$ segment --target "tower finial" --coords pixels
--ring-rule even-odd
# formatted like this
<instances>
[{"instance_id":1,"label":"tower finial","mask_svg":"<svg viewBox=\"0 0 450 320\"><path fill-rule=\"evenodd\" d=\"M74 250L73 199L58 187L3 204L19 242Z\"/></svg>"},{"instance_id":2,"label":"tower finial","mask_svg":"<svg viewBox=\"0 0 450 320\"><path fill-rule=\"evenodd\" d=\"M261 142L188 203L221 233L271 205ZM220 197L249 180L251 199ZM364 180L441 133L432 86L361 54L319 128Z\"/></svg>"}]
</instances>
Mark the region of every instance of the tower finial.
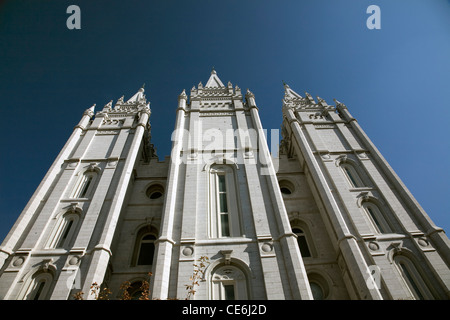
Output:
<instances>
[{"instance_id":1,"label":"tower finial","mask_svg":"<svg viewBox=\"0 0 450 320\"><path fill-rule=\"evenodd\" d=\"M214 65L212 68L211 74L217 74L217 72L215 70Z\"/></svg>"}]
</instances>

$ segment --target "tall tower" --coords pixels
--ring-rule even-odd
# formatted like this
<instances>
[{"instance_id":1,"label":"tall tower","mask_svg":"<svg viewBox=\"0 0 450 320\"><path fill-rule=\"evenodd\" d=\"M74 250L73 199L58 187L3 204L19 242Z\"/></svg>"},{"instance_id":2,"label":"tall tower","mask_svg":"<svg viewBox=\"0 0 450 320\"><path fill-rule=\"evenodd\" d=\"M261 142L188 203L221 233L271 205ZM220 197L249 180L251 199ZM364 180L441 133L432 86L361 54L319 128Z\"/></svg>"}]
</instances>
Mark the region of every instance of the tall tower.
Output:
<instances>
[{"instance_id":1,"label":"tall tower","mask_svg":"<svg viewBox=\"0 0 450 320\"><path fill-rule=\"evenodd\" d=\"M167 182L167 190L161 225L161 229L156 248L156 267L154 271L153 296L160 299L180 297L186 291L184 286L192 273L193 263L202 256L209 257L211 263L206 270L205 278L197 292L195 299L311 299L311 294L299 249L291 229L260 120L254 95L249 91L245 94L245 100L240 88L229 83L225 86L213 69L205 87L200 82L197 88L193 87L190 93L190 103L184 90L179 97L175 130L172 136L173 144Z\"/></svg>"},{"instance_id":2,"label":"tall tower","mask_svg":"<svg viewBox=\"0 0 450 320\"><path fill-rule=\"evenodd\" d=\"M94 106L85 111L81 120L32 197L3 243L0 252L1 256L0 299L69 299L73 287L88 293L92 283L103 283L111 255L111 247L117 231L116 227L137 162L148 150L148 142L150 109L145 97L143 87L126 102L121 97L113 107L112 100L99 112L94 115Z\"/></svg>"},{"instance_id":3,"label":"tall tower","mask_svg":"<svg viewBox=\"0 0 450 320\"><path fill-rule=\"evenodd\" d=\"M285 202L292 225L298 232L306 269L312 289L322 298L381 299L448 299L450 284L450 250L449 241L443 230L435 225L420 206L352 116L345 105L337 101L334 108L317 96L317 102L307 93L303 98L286 84L283 102L283 117L280 168L279 175L280 187L286 189ZM309 189L311 196L304 200L305 189Z\"/></svg>"}]
</instances>

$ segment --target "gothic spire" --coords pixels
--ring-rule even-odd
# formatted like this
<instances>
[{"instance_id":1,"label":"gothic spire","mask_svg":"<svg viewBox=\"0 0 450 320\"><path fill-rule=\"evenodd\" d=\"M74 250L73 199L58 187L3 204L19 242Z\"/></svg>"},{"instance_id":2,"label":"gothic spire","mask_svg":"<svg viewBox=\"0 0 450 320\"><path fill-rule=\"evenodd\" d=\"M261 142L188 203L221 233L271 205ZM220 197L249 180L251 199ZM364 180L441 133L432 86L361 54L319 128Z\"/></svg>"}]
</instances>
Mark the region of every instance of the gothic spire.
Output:
<instances>
[{"instance_id":1,"label":"gothic spire","mask_svg":"<svg viewBox=\"0 0 450 320\"><path fill-rule=\"evenodd\" d=\"M302 99L302 97L297 93L293 90L291 89L287 83L283 81L283 84L285 91L284 99Z\"/></svg>"},{"instance_id":2,"label":"gothic spire","mask_svg":"<svg viewBox=\"0 0 450 320\"><path fill-rule=\"evenodd\" d=\"M216 87L224 88L225 87L221 80L219 78L214 68L213 68L211 72L210 78L205 86L205 88L209 88Z\"/></svg>"},{"instance_id":3,"label":"gothic spire","mask_svg":"<svg viewBox=\"0 0 450 320\"><path fill-rule=\"evenodd\" d=\"M131 103L136 103L144 101L146 101L145 95L144 92L145 92L144 88L145 84L138 90L138 92L131 97L127 102L128 103L133 102Z\"/></svg>"}]
</instances>

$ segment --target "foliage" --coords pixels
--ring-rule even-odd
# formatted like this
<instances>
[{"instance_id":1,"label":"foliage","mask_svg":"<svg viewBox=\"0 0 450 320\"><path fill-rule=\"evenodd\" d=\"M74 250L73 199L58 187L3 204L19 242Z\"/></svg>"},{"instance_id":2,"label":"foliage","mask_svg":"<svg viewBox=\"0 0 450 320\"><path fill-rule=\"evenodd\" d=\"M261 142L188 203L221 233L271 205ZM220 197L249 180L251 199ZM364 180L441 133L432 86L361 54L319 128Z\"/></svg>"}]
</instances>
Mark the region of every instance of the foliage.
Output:
<instances>
[{"instance_id":1,"label":"foliage","mask_svg":"<svg viewBox=\"0 0 450 320\"><path fill-rule=\"evenodd\" d=\"M102 289L100 288L102 287L95 282L91 285L90 290L90 294L93 295L95 300L109 300L109 296L112 292L107 288L106 287ZM84 293L83 292L79 292L74 295L74 299L77 300L84 300L84 296L83 298Z\"/></svg>"},{"instance_id":2,"label":"foliage","mask_svg":"<svg viewBox=\"0 0 450 320\"><path fill-rule=\"evenodd\" d=\"M195 287L200 285L199 281L203 279L205 274L205 271L210 262L208 256L201 256L197 261L198 263L193 263L194 269L193 273L189 280L191 281L189 284L185 285L187 292L186 300L190 300L194 296L196 292ZM101 286L96 283L93 283L90 288L90 294L94 296L94 300L109 300L109 296L113 293L106 287L101 290ZM138 300L150 300L150 283L149 279L142 281L139 291L141 293ZM124 281L120 287L121 293L122 291L120 300L132 300L133 298L130 293L132 285L130 281ZM76 300L84 300L84 293L80 291L74 294L73 297ZM148 273L148 277L152 277L152 272Z\"/></svg>"},{"instance_id":3,"label":"foliage","mask_svg":"<svg viewBox=\"0 0 450 320\"><path fill-rule=\"evenodd\" d=\"M150 300L150 292L149 288L150 288L149 280L143 280L139 289L140 295L138 300ZM132 300L133 297L130 294L131 283L132 282L126 281L121 285L120 290L122 290L121 300ZM152 275L151 271L148 275L150 278Z\"/></svg>"},{"instance_id":4,"label":"foliage","mask_svg":"<svg viewBox=\"0 0 450 320\"><path fill-rule=\"evenodd\" d=\"M194 264L194 270L193 274L190 278L191 283L187 285L184 286L186 286L187 294L186 300L190 300L195 294L196 293L195 286L199 286L199 280L203 279L207 265L208 263L209 265L209 259L207 256L203 256L196 260L200 263L198 264Z\"/></svg>"}]
</instances>

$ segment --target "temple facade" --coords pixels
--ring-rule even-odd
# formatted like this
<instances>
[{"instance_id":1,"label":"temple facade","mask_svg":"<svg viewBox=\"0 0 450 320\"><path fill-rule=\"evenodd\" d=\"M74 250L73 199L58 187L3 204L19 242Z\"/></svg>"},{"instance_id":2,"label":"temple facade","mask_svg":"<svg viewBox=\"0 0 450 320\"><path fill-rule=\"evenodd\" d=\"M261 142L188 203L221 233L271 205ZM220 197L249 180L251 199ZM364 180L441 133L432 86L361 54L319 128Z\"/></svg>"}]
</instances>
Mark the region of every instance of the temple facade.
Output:
<instances>
[{"instance_id":1,"label":"temple facade","mask_svg":"<svg viewBox=\"0 0 450 320\"><path fill-rule=\"evenodd\" d=\"M189 95L183 90L174 106L176 121L171 139L171 155L159 160L151 140L151 109L143 88L128 100L111 101L96 113L94 106L86 110L67 142L0 247L0 299L66 300L83 291L85 299L96 299L89 292L93 282L111 290L110 299L121 299L124 289L133 300L142 294L142 284L148 282L152 299L266 300L352 299L356 300L409 299L450 299L450 244L444 231L433 223L343 104L335 100L335 105L329 105L321 98L297 94L288 84L284 84L285 95L280 107L283 118L278 154L270 150L253 92L222 82L214 69L207 82L192 88ZM194 284L195 295L188 289Z\"/></svg>"}]
</instances>

